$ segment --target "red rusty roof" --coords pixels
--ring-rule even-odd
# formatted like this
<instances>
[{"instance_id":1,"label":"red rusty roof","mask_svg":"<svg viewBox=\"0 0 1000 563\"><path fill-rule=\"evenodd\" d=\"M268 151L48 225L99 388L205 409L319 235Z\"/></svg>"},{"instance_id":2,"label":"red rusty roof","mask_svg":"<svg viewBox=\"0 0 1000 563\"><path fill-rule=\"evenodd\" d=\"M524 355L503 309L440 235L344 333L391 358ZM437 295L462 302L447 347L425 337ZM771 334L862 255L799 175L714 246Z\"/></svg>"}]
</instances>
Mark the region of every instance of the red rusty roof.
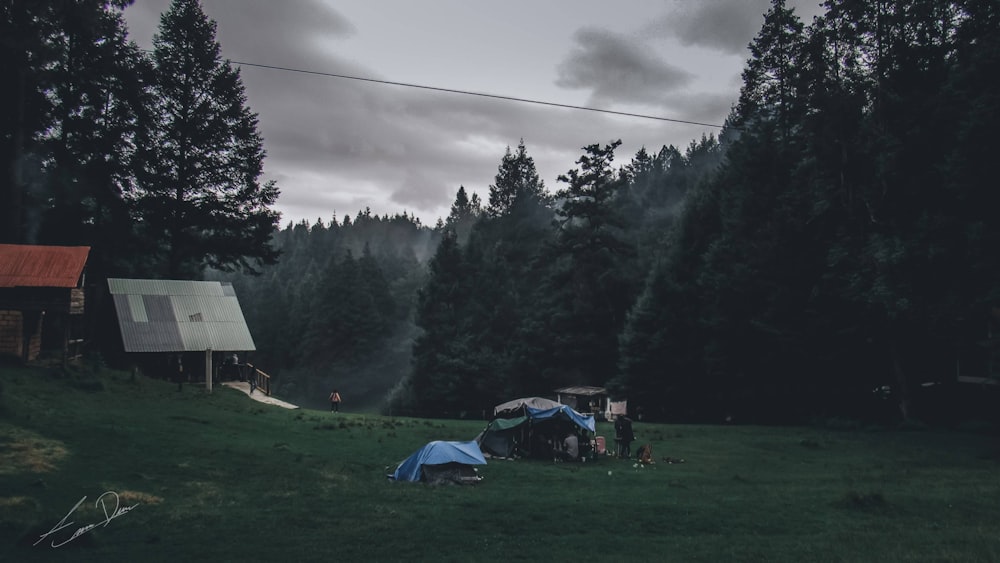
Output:
<instances>
[{"instance_id":1,"label":"red rusty roof","mask_svg":"<svg viewBox=\"0 0 1000 563\"><path fill-rule=\"evenodd\" d=\"M0 288L25 287L56 287L73 288L77 287L90 250L89 246L52 246L0 244Z\"/></svg>"}]
</instances>

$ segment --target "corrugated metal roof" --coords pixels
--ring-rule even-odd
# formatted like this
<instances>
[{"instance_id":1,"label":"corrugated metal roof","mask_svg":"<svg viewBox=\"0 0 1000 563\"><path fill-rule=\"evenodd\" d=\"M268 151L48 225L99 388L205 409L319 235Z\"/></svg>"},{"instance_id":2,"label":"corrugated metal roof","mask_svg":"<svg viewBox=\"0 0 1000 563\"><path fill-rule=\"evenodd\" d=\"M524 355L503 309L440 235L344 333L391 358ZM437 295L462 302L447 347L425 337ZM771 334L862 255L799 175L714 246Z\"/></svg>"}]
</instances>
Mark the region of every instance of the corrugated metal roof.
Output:
<instances>
[{"instance_id":1,"label":"corrugated metal roof","mask_svg":"<svg viewBox=\"0 0 1000 563\"><path fill-rule=\"evenodd\" d=\"M131 279L109 278L108 282L110 291L112 295L125 294L174 296L187 295L224 295L223 285L219 282L209 281Z\"/></svg>"},{"instance_id":2,"label":"corrugated metal roof","mask_svg":"<svg viewBox=\"0 0 1000 563\"><path fill-rule=\"evenodd\" d=\"M607 393L606 389L601 387L585 386L576 386L572 387L567 387L555 390L556 393L564 394L568 395L589 396L605 394Z\"/></svg>"},{"instance_id":3,"label":"corrugated metal roof","mask_svg":"<svg viewBox=\"0 0 1000 563\"><path fill-rule=\"evenodd\" d=\"M216 351L251 351L256 349L235 293L230 284L210 281L158 280L141 280L112 278L107 281L112 294L126 352L174 352L211 350Z\"/></svg>"},{"instance_id":4,"label":"corrugated metal roof","mask_svg":"<svg viewBox=\"0 0 1000 563\"><path fill-rule=\"evenodd\" d=\"M52 246L0 244L0 288L25 287L52 287L73 288L77 287L91 247L85 246Z\"/></svg>"}]
</instances>

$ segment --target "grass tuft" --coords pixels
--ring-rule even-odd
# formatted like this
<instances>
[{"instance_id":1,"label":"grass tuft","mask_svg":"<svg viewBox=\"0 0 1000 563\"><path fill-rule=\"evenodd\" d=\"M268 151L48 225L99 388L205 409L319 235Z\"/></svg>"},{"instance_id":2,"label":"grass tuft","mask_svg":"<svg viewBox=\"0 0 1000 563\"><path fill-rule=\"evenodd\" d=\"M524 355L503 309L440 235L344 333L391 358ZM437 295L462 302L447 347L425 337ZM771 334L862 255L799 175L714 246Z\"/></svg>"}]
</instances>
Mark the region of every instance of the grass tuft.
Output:
<instances>
[{"instance_id":1,"label":"grass tuft","mask_svg":"<svg viewBox=\"0 0 1000 563\"><path fill-rule=\"evenodd\" d=\"M927 431L930 427L925 423L918 420L904 420L897 425L896 429L900 431L921 431L919 432Z\"/></svg>"},{"instance_id":2,"label":"grass tuft","mask_svg":"<svg viewBox=\"0 0 1000 563\"><path fill-rule=\"evenodd\" d=\"M838 508L868 512L878 512L883 511L889 507L889 506L882 493L876 492L861 493L853 490L845 493L835 504Z\"/></svg>"},{"instance_id":3,"label":"grass tuft","mask_svg":"<svg viewBox=\"0 0 1000 563\"><path fill-rule=\"evenodd\" d=\"M69 450L63 442L45 437L35 432L23 428L0 425L0 475L10 475L22 473L40 474L54 472L69 454Z\"/></svg>"},{"instance_id":4,"label":"grass tuft","mask_svg":"<svg viewBox=\"0 0 1000 563\"><path fill-rule=\"evenodd\" d=\"M1000 461L1000 448L989 450L980 453L977 455L977 459L985 460Z\"/></svg>"},{"instance_id":5,"label":"grass tuft","mask_svg":"<svg viewBox=\"0 0 1000 563\"><path fill-rule=\"evenodd\" d=\"M197 418L189 416L173 415L169 417L171 420L175 420L189 422L206 425L210 424L209 420Z\"/></svg>"}]
</instances>

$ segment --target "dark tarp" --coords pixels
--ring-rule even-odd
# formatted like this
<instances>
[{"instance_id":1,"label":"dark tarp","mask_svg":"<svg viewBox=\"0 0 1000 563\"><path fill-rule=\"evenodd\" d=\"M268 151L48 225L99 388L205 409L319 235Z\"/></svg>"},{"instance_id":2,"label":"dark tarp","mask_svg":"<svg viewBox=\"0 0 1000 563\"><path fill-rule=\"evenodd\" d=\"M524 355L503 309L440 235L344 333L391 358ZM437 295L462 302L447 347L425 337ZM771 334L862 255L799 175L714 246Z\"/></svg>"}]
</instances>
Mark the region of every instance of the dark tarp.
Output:
<instances>
[{"instance_id":1,"label":"dark tarp","mask_svg":"<svg viewBox=\"0 0 1000 563\"><path fill-rule=\"evenodd\" d=\"M558 407L561 403L540 397L528 397L513 400L495 406L494 411L494 417L508 417L514 415L526 413L526 408L547 409Z\"/></svg>"}]
</instances>

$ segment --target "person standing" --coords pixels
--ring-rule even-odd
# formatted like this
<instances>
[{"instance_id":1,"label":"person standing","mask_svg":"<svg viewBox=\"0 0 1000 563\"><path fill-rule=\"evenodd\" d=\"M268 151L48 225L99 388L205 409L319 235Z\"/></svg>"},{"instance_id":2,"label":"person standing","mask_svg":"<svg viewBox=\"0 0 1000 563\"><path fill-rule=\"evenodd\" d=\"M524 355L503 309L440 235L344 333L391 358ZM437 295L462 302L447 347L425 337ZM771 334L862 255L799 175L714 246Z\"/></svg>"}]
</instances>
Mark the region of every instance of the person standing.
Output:
<instances>
[{"instance_id":1,"label":"person standing","mask_svg":"<svg viewBox=\"0 0 1000 563\"><path fill-rule=\"evenodd\" d=\"M341 401L341 397L338 390L334 389L329 398L331 405L331 412L339 412L339 406Z\"/></svg>"},{"instance_id":2,"label":"person standing","mask_svg":"<svg viewBox=\"0 0 1000 563\"><path fill-rule=\"evenodd\" d=\"M630 447L631 442L635 440L635 437L632 426L632 420L626 415L622 415L621 420L621 453L620 457L625 458L629 458L631 454Z\"/></svg>"},{"instance_id":3,"label":"person standing","mask_svg":"<svg viewBox=\"0 0 1000 563\"><path fill-rule=\"evenodd\" d=\"M624 420L625 414L616 416L614 424L615 432L615 456L621 459L623 450L622 443Z\"/></svg>"},{"instance_id":4,"label":"person standing","mask_svg":"<svg viewBox=\"0 0 1000 563\"><path fill-rule=\"evenodd\" d=\"M177 357L177 370L176 379L178 386L177 390L178 392L182 391L182 386L184 379L184 370L182 358L182 355L178 354Z\"/></svg>"}]
</instances>

